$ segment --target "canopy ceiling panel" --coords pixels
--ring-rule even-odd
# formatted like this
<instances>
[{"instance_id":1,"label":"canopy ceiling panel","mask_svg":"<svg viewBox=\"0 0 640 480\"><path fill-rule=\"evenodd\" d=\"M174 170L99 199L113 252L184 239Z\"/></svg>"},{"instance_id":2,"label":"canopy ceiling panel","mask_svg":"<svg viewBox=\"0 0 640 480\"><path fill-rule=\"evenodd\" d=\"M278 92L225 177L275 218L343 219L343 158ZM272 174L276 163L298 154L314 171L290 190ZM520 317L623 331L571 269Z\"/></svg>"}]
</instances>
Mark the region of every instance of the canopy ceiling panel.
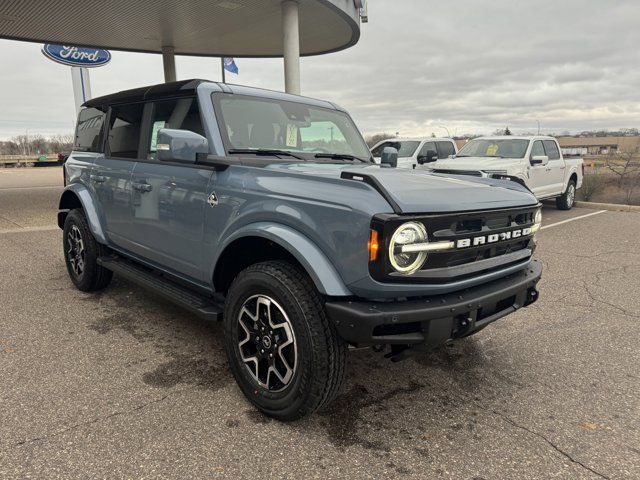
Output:
<instances>
[{"instance_id":1,"label":"canopy ceiling panel","mask_svg":"<svg viewBox=\"0 0 640 480\"><path fill-rule=\"evenodd\" d=\"M260 57L283 56L281 10L281 0L64 0L54 1L32 0L0 0L0 38L69 45L99 47L117 50L149 52L161 52L163 46L174 46L176 54L209 56ZM322 54L347 48L358 41L360 32L358 10L352 0L299 0L300 51L302 55Z\"/></svg>"}]
</instances>

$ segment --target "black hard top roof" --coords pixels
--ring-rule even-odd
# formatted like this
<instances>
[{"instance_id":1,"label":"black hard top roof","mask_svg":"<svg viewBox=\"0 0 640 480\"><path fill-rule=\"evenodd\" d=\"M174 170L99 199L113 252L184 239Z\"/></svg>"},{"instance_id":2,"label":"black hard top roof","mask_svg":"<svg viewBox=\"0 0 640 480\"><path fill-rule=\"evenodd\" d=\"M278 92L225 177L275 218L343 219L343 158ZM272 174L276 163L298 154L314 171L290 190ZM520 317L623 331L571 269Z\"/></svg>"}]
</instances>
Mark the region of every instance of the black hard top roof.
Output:
<instances>
[{"instance_id":1,"label":"black hard top roof","mask_svg":"<svg viewBox=\"0 0 640 480\"><path fill-rule=\"evenodd\" d=\"M171 97L195 95L197 87L203 83L212 83L208 80L198 79L185 80L160 84L123 91L92 99L85 102L84 106L98 108L115 104L140 102Z\"/></svg>"}]
</instances>

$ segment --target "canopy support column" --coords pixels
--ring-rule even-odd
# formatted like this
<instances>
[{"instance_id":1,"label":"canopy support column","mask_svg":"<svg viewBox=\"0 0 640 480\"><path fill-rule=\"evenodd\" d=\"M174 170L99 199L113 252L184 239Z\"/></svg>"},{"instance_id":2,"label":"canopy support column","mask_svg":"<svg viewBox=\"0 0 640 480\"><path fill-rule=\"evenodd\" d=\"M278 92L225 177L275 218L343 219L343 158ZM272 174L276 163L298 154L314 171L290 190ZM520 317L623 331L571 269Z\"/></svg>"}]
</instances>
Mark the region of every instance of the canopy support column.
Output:
<instances>
[{"instance_id":1,"label":"canopy support column","mask_svg":"<svg viewBox=\"0 0 640 480\"><path fill-rule=\"evenodd\" d=\"M299 28L299 6L297 0L284 0L282 3L282 24L285 86L285 92L300 95L300 51Z\"/></svg>"},{"instance_id":2,"label":"canopy support column","mask_svg":"<svg viewBox=\"0 0 640 480\"><path fill-rule=\"evenodd\" d=\"M175 52L174 47L170 46L162 46L162 53L164 73L165 82L173 82L177 80L175 61Z\"/></svg>"}]
</instances>

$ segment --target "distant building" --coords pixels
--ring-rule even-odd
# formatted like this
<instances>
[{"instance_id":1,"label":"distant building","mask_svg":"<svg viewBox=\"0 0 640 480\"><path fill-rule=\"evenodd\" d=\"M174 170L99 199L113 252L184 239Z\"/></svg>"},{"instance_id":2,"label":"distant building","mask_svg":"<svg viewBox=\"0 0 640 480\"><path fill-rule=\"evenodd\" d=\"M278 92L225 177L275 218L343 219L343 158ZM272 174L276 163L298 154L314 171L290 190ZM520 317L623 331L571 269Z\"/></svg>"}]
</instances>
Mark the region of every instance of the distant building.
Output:
<instances>
[{"instance_id":1,"label":"distant building","mask_svg":"<svg viewBox=\"0 0 640 480\"><path fill-rule=\"evenodd\" d=\"M612 137L556 137L560 145L563 155L575 155L579 156L598 155L606 155L613 153L626 151L627 152L640 149L640 136L624 136Z\"/></svg>"}]
</instances>

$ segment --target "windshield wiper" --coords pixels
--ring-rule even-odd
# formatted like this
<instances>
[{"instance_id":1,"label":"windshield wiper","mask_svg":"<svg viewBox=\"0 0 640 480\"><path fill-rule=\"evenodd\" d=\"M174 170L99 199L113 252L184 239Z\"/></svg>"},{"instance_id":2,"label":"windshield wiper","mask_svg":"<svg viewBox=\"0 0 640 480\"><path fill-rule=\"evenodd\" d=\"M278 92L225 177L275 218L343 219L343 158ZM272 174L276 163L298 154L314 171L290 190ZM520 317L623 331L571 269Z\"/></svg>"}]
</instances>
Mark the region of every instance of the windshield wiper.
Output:
<instances>
[{"instance_id":1,"label":"windshield wiper","mask_svg":"<svg viewBox=\"0 0 640 480\"><path fill-rule=\"evenodd\" d=\"M318 153L313 156L316 158L326 158L335 159L354 160L358 160L364 163L368 163L368 161L350 154L323 153Z\"/></svg>"},{"instance_id":2,"label":"windshield wiper","mask_svg":"<svg viewBox=\"0 0 640 480\"><path fill-rule=\"evenodd\" d=\"M290 151L274 149L248 149L232 149L228 150L228 154L254 154L260 156L287 156L295 158L301 160L306 161L306 159L291 152Z\"/></svg>"}]
</instances>

